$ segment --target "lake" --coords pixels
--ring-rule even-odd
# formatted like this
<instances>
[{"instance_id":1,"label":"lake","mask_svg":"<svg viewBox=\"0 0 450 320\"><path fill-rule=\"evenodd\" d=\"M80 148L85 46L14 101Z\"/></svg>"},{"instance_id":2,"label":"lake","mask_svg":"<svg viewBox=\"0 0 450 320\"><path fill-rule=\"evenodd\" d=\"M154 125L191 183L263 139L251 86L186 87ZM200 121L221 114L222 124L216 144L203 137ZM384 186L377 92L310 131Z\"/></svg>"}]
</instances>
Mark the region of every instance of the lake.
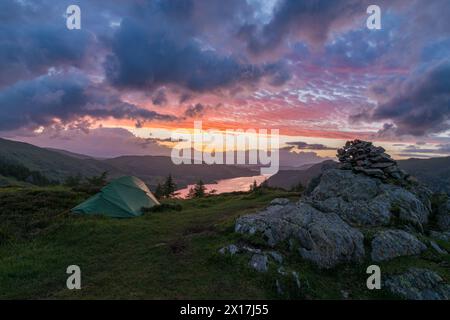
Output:
<instances>
[{"instance_id":1,"label":"lake","mask_svg":"<svg viewBox=\"0 0 450 320\"><path fill-rule=\"evenodd\" d=\"M216 194L233 192L238 191L249 191L251 186L255 180L259 186L263 182L271 176L269 175L257 175L259 176L240 177L228 179L220 180L216 183L212 184L205 184L206 191L209 192L216 189ZM190 188L194 187L194 185L190 185L183 189L177 190L177 197L186 198L189 192Z\"/></svg>"}]
</instances>

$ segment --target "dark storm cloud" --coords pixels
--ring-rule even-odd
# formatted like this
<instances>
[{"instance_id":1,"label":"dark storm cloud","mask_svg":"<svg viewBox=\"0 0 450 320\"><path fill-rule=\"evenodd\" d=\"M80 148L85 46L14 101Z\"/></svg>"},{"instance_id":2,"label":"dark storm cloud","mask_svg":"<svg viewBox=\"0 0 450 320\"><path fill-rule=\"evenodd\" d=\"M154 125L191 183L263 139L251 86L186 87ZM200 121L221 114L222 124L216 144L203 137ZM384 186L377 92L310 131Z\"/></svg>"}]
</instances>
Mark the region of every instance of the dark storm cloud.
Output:
<instances>
[{"instance_id":1,"label":"dark storm cloud","mask_svg":"<svg viewBox=\"0 0 450 320\"><path fill-rule=\"evenodd\" d=\"M197 104L191 106L187 108L184 114L186 117L190 117L192 118L202 116L205 111L206 107L202 104L201 103L197 103Z\"/></svg>"},{"instance_id":2,"label":"dark storm cloud","mask_svg":"<svg viewBox=\"0 0 450 320\"><path fill-rule=\"evenodd\" d=\"M113 54L108 57L105 66L107 76L113 85L124 88L144 89L164 85L175 85L199 92L235 86L241 84L251 84L267 76L275 84L279 85L289 79L289 74L280 62L261 65L255 65L238 59L231 55L224 55L206 47L197 39L185 39L183 34L172 33L168 30L160 30L156 33L148 24L131 19L127 19L122 22L121 27L113 41Z\"/></svg>"},{"instance_id":3,"label":"dark storm cloud","mask_svg":"<svg viewBox=\"0 0 450 320\"><path fill-rule=\"evenodd\" d=\"M192 99L194 97L191 94L187 93L182 93L179 98L179 104L182 104Z\"/></svg>"},{"instance_id":4,"label":"dark storm cloud","mask_svg":"<svg viewBox=\"0 0 450 320\"><path fill-rule=\"evenodd\" d=\"M51 125L58 121L65 123L76 121L81 117L88 116L95 118L103 118L112 117L118 119L129 119L138 121L159 120L173 120L173 117L150 111L122 101L115 95L103 88L91 84L87 78L80 74L57 74L42 76L29 81L21 81L14 85L6 88L0 92L0 131L11 130L26 127L33 128Z\"/></svg>"},{"instance_id":5,"label":"dark storm cloud","mask_svg":"<svg viewBox=\"0 0 450 320\"><path fill-rule=\"evenodd\" d=\"M85 30L79 30L70 33L65 26L65 21L62 16L65 7L60 5L52 6L45 2L31 3L7 0L0 2L0 87L12 84L19 80L28 79L47 72L50 67L58 67L65 66L80 67L86 54L88 45L92 37Z\"/></svg>"},{"instance_id":6,"label":"dark storm cloud","mask_svg":"<svg viewBox=\"0 0 450 320\"><path fill-rule=\"evenodd\" d=\"M322 144L309 144L305 142L300 141L297 141L293 142L287 142L286 144L290 146L294 146L298 148L298 149L307 150L336 150L336 148L330 147L328 147Z\"/></svg>"},{"instance_id":7,"label":"dark storm cloud","mask_svg":"<svg viewBox=\"0 0 450 320\"><path fill-rule=\"evenodd\" d=\"M152 103L155 105L163 106L167 104L168 103L168 99L166 93L167 92L163 89L159 89L153 94L152 99Z\"/></svg>"},{"instance_id":8,"label":"dark storm cloud","mask_svg":"<svg viewBox=\"0 0 450 320\"><path fill-rule=\"evenodd\" d=\"M123 1L75 0L71 2L47 0L22 1L4 0L0 2L0 127L5 128L52 124L55 118L68 122L84 116L134 119L141 127L146 119L163 118L167 116L125 103L119 99L119 89L144 90L155 105L165 106L178 93L180 103L192 102L206 93L218 93L227 100L225 89L231 92L244 92L243 87L253 89L262 80L276 86L282 85L291 79L291 72L296 72L296 86L304 86L300 80L310 81L309 73L300 71L300 62L315 66L310 73L321 81L336 65L353 77L354 68L378 67L378 71L409 69L418 63L430 65L448 59L450 27L448 0L434 0L426 4L421 1L380 0L375 3L368 0L279 0L272 11L271 2L236 0L145 0ZM380 134L416 134L439 132L449 128L448 94L444 87L448 82L448 71L443 70L441 75L436 71L420 72L407 81L401 78L388 85L379 84L381 76L374 72L369 80L377 85L377 96L383 96L376 111L358 116L368 121L382 121L387 123ZM369 4L380 4L383 14L383 30L371 32L365 28L366 9ZM82 30L70 31L66 29L64 15L66 6L73 3L82 8ZM194 105L185 112L198 116L205 112ZM89 76L105 83L93 85L82 74ZM336 78L335 83L343 84L348 78ZM70 80L57 76L54 72L69 75ZM321 53L314 50L317 45L324 45ZM289 51L271 52L283 46ZM366 83L359 83L357 90L362 90ZM169 91L158 91L159 87L166 87ZM348 32L350 26L357 29Z\"/></svg>"},{"instance_id":9,"label":"dark storm cloud","mask_svg":"<svg viewBox=\"0 0 450 320\"><path fill-rule=\"evenodd\" d=\"M408 134L416 136L420 136L429 133L438 133L450 129L450 63L445 63L437 66L426 72L416 74L393 89L385 90L392 94L386 102L382 103L368 116L368 120L391 120L392 124L388 125L385 129L391 131L394 127L397 134Z\"/></svg>"},{"instance_id":10,"label":"dark storm cloud","mask_svg":"<svg viewBox=\"0 0 450 320\"><path fill-rule=\"evenodd\" d=\"M241 28L240 33L241 38L248 43L249 50L254 53L259 53L277 48L287 37L291 36L296 39L302 39L316 44L325 42L329 34L332 29L338 29L343 26L354 23L356 17L361 17L365 15L369 1L363 0L312 0L308 1L288 0L280 0L274 10L272 18L269 23L262 26L255 24L247 24Z\"/></svg>"}]
</instances>

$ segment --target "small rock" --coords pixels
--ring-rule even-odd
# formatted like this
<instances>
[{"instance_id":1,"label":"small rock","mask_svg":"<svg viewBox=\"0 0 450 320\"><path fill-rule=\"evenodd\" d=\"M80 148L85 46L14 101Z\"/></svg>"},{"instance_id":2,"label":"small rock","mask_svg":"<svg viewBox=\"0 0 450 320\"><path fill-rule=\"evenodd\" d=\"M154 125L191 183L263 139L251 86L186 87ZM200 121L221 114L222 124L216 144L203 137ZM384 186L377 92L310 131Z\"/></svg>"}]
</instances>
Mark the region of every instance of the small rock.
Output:
<instances>
[{"instance_id":1,"label":"small rock","mask_svg":"<svg viewBox=\"0 0 450 320\"><path fill-rule=\"evenodd\" d=\"M276 283L277 292L279 295L283 295L284 293L284 291L279 280L277 278Z\"/></svg>"},{"instance_id":2,"label":"small rock","mask_svg":"<svg viewBox=\"0 0 450 320\"><path fill-rule=\"evenodd\" d=\"M231 244L227 246L220 249L219 248L219 253L224 254L228 253L227 252L233 255L239 252L239 248L235 245L233 244Z\"/></svg>"},{"instance_id":3,"label":"small rock","mask_svg":"<svg viewBox=\"0 0 450 320\"><path fill-rule=\"evenodd\" d=\"M384 172L380 169L363 169L359 171L361 171L367 175L377 177L382 177L384 176Z\"/></svg>"},{"instance_id":4,"label":"small rock","mask_svg":"<svg viewBox=\"0 0 450 320\"><path fill-rule=\"evenodd\" d=\"M440 254L446 254L447 252L439 246L436 242L432 241L430 241L430 245L434 250Z\"/></svg>"},{"instance_id":5,"label":"small rock","mask_svg":"<svg viewBox=\"0 0 450 320\"><path fill-rule=\"evenodd\" d=\"M279 205L284 206L289 204L290 202L290 200L285 198L275 198L277 199L273 199L270 203L270 205Z\"/></svg>"},{"instance_id":6,"label":"small rock","mask_svg":"<svg viewBox=\"0 0 450 320\"><path fill-rule=\"evenodd\" d=\"M380 162L378 163L374 163L370 165L371 168L376 169L384 169L388 167L390 167L394 165L394 163L390 162Z\"/></svg>"},{"instance_id":7,"label":"small rock","mask_svg":"<svg viewBox=\"0 0 450 320\"><path fill-rule=\"evenodd\" d=\"M242 249L248 252L252 253L256 253L258 254L262 252L260 249L250 247L246 246L243 246Z\"/></svg>"},{"instance_id":8,"label":"small rock","mask_svg":"<svg viewBox=\"0 0 450 320\"><path fill-rule=\"evenodd\" d=\"M450 231L448 232L442 232L430 231L430 235L432 238L444 241L450 242Z\"/></svg>"},{"instance_id":9,"label":"small rock","mask_svg":"<svg viewBox=\"0 0 450 320\"><path fill-rule=\"evenodd\" d=\"M377 262L381 261L390 260L397 257L420 254L422 251L426 250L426 246L414 236L402 230L388 230L386 231L382 231L377 233L372 241L372 251L371 256L372 260Z\"/></svg>"},{"instance_id":10,"label":"small rock","mask_svg":"<svg viewBox=\"0 0 450 320\"><path fill-rule=\"evenodd\" d=\"M277 270L277 271L279 274L284 276L288 274L287 273L285 269L283 268L285 267L280 266Z\"/></svg>"},{"instance_id":11,"label":"small rock","mask_svg":"<svg viewBox=\"0 0 450 320\"><path fill-rule=\"evenodd\" d=\"M268 258L266 255L262 254L254 254L251 259L250 263L249 263L252 268L259 272L267 272L268 270Z\"/></svg>"},{"instance_id":12,"label":"small rock","mask_svg":"<svg viewBox=\"0 0 450 320\"><path fill-rule=\"evenodd\" d=\"M275 251L270 251L269 253L272 257L277 263L282 264L283 260L283 258L281 254Z\"/></svg>"},{"instance_id":13,"label":"small rock","mask_svg":"<svg viewBox=\"0 0 450 320\"><path fill-rule=\"evenodd\" d=\"M388 277L384 284L384 286L391 292L405 299L414 300L446 300L450 299L450 286L446 284L442 278L436 273L426 269L411 268L405 273Z\"/></svg>"},{"instance_id":14,"label":"small rock","mask_svg":"<svg viewBox=\"0 0 450 320\"><path fill-rule=\"evenodd\" d=\"M341 290L341 294L343 299L349 299L350 294L349 293L349 292L345 290Z\"/></svg>"},{"instance_id":15,"label":"small rock","mask_svg":"<svg viewBox=\"0 0 450 320\"><path fill-rule=\"evenodd\" d=\"M235 254L240 251L239 250L239 249L236 245L232 244L230 246L229 244L228 250L232 256L233 255Z\"/></svg>"},{"instance_id":16,"label":"small rock","mask_svg":"<svg viewBox=\"0 0 450 320\"><path fill-rule=\"evenodd\" d=\"M301 287L301 283L299 278L299 274L297 272L293 271L292 273L293 277L298 289L302 288Z\"/></svg>"}]
</instances>

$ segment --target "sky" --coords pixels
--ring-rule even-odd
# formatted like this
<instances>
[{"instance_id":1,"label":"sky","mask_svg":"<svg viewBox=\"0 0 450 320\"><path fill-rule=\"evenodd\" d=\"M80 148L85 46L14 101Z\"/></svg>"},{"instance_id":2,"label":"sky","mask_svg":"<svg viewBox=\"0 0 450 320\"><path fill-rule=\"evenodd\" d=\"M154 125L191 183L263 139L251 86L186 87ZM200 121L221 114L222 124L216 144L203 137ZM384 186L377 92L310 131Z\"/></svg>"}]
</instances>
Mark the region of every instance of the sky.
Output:
<instances>
[{"instance_id":1,"label":"sky","mask_svg":"<svg viewBox=\"0 0 450 320\"><path fill-rule=\"evenodd\" d=\"M0 137L102 157L110 157L124 154L155 155L168 154L171 144L168 140L174 130L192 128L194 121L202 120L204 129L279 129L283 149L309 157L330 157L347 140L358 138L370 140L384 147L397 158L450 156L450 18L450 1L445 0L166 0L106 1L1 0L0 8ZM81 30L68 30L66 8L74 3L81 8ZM368 6L374 4L381 8L381 30L369 30L366 25Z\"/></svg>"}]
</instances>

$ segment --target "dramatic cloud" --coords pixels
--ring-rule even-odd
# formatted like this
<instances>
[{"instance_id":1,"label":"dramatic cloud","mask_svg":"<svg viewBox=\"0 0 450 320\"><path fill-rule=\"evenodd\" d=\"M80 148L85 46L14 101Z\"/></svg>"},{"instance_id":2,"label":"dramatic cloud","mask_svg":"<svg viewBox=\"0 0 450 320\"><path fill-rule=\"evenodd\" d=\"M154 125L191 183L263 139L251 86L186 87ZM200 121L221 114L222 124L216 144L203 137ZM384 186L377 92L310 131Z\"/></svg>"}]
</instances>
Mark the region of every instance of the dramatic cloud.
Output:
<instances>
[{"instance_id":1,"label":"dramatic cloud","mask_svg":"<svg viewBox=\"0 0 450 320\"><path fill-rule=\"evenodd\" d=\"M240 35L248 44L249 50L254 53L259 53L277 48L285 40L290 37L296 40L302 39L310 42L314 44L324 43L330 32L338 30L355 22L356 18L364 16L368 5L370 1L352 0L338 1L322 0L301 1L295 0L280 0L275 7L272 18L268 23L261 26L254 24L248 24L242 27L240 31Z\"/></svg>"},{"instance_id":2,"label":"dramatic cloud","mask_svg":"<svg viewBox=\"0 0 450 320\"><path fill-rule=\"evenodd\" d=\"M336 148L330 147L328 147L322 144L309 144L305 142L299 141L297 142L288 142L286 143L287 145L297 147L298 149L305 150L336 150Z\"/></svg>"},{"instance_id":3,"label":"dramatic cloud","mask_svg":"<svg viewBox=\"0 0 450 320\"><path fill-rule=\"evenodd\" d=\"M205 106L199 103L196 104L191 106L187 108L184 114L185 114L185 116L193 118L201 116L204 112L205 110Z\"/></svg>"},{"instance_id":4,"label":"dramatic cloud","mask_svg":"<svg viewBox=\"0 0 450 320\"><path fill-rule=\"evenodd\" d=\"M118 119L129 119L138 121L157 120L172 121L174 117L160 114L122 101L117 96L101 87L97 87L89 82L87 78L80 74L74 73L69 74L59 73L39 77L29 81L22 81L0 92L0 131L11 130L23 127L36 128L40 126L49 126L59 121L66 123L77 120L81 117L106 118L110 117Z\"/></svg>"},{"instance_id":5,"label":"dramatic cloud","mask_svg":"<svg viewBox=\"0 0 450 320\"><path fill-rule=\"evenodd\" d=\"M375 3L369 0L139 0L122 1L76 0L82 11L82 30L68 30L64 19L68 2L48 0L5 0L0 4L0 130L43 130L51 127L74 128L87 132L101 120L108 119L108 124L122 126L131 122L138 127L149 127L152 120L166 128L190 125L192 118L201 117L206 127L239 128L247 126L280 129L283 134L297 135L298 147L307 150L329 150L319 144L302 144L303 137L360 138L379 138L385 141L415 141L402 135L421 136L420 141L429 142L438 135L442 138L450 126L449 104L450 4L448 0L434 0L425 3L421 0L380 0ZM367 7L370 3L380 5L382 15L382 30L366 29Z\"/></svg>"},{"instance_id":6,"label":"dramatic cloud","mask_svg":"<svg viewBox=\"0 0 450 320\"><path fill-rule=\"evenodd\" d=\"M154 95L153 94L152 101L154 105L159 105L163 106L163 105L167 104L168 101L165 90L161 89L159 91L158 89Z\"/></svg>"},{"instance_id":7,"label":"dramatic cloud","mask_svg":"<svg viewBox=\"0 0 450 320\"><path fill-rule=\"evenodd\" d=\"M5 0L0 3L0 48L0 87L11 84L21 79L28 79L46 72L52 67L71 65L73 67L80 66L87 53L87 48L91 37L87 31L81 30L69 34L63 23L62 12L58 13L50 4L43 2L32 5L24 1L17 1Z\"/></svg>"},{"instance_id":8,"label":"dramatic cloud","mask_svg":"<svg viewBox=\"0 0 450 320\"><path fill-rule=\"evenodd\" d=\"M202 43L195 39L185 40L183 34L173 34L168 30L155 30L146 22L142 22L131 19L125 19L113 40L113 54L108 57L105 64L106 74L111 83L121 88L152 89L162 85L175 85L199 92L223 88L228 88L243 84L252 84L267 76L273 84L280 85L290 78L289 74L280 62L261 65L250 64L233 56L221 55L217 51L206 48Z\"/></svg>"},{"instance_id":9,"label":"dramatic cloud","mask_svg":"<svg viewBox=\"0 0 450 320\"><path fill-rule=\"evenodd\" d=\"M99 128L91 129L87 132L75 129L64 130L54 129L50 126L41 133L25 136L18 135L14 136L9 136L9 138L16 139L43 147L47 147L51 146L53 148L67 150L81 154L85 154L89 156L101 158L108 158L126 155L159 155L170 156L171 149L161 145L154 139L137 137L127 130L120 128Z\"/></svg>"},{"instance_id":10,"label":"dramatic cloud","mask_svg":"<svg viewBox=\"0 0 450 320\"><path fill-rule=\"evenodd\" d=\"M391 92L392 94L386 102L380 104L369 116L369 120L376 121L390 119L394 125L385 125L384 131L395 129L396 134L408 134L416 136L420 136L430 133L438 133L450 129L450 63L445 63L439 65L424 73L420 72L393 88L385 89L385 92Z\"/></svg>"}]
</instances>

